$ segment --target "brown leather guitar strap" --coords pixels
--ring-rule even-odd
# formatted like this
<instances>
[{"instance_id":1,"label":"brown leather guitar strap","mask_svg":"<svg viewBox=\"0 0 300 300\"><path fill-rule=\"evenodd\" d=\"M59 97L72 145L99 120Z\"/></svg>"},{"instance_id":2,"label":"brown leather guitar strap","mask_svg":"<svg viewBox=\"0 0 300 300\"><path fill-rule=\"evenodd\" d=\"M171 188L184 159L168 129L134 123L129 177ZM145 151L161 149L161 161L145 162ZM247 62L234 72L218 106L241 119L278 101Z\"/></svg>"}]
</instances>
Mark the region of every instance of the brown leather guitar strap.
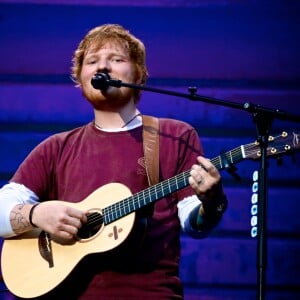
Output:
<instances>
[{"instance_id":1,"label":"brown leather guitar strap","mask_svg":"<svg viewBox=\"0 0 300 300\"><path fill-rule=\"evenodd\" d=\"M149 185L150 186L159 183L159 119L151 116L143 115L143 146L144 150L145 164Z\"/></svg>"}]
</instances>

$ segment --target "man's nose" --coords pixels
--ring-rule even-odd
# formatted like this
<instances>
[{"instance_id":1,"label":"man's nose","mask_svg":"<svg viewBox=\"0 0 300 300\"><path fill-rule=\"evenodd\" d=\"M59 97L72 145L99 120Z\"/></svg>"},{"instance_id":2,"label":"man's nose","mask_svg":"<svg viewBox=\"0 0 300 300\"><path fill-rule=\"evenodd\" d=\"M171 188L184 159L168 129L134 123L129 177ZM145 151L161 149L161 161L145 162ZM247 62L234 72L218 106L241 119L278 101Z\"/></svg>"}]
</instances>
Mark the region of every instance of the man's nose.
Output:
<instances>
[{"instance_id":1,"label":"man's nose","mask_svg":"<svg viewBox=\"0 0 300 300\"><path fill-rule=\"evenodd\" d=\"M107 73L111 71L111 69L110 64L108 60L102 60L98 62L97 71L100 72L107 72Z\"/></svg>"}]
</instances>

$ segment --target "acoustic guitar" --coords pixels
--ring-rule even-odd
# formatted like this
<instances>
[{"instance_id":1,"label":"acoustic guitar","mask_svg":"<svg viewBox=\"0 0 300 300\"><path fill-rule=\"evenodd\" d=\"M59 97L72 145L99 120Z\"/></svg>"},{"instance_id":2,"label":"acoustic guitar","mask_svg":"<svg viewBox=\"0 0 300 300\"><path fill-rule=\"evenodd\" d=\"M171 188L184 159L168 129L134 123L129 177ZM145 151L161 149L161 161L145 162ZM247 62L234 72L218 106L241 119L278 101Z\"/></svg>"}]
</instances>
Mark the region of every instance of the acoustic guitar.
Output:
<instances>
[{"instance_id":1,"label":"acoustic guitar","mask_svg":"<svg viewBox=\"0 0 300 300\"><path fill-rule=\"evenodd\" d=\"M88 220L78 233L77 238L68 243L55 239L45 232L37 228L16 237L6 239L3 245L1 261L3 278L8 289L17 296L25 298L33 298L44 294L50 291L60 284L70 273L84 256L94 253L102 253L113 249L123 243L131 231L135 221L135 212L145 206L187 186L190 170L184 172L150 187L136 194L132 195L127 187L119 183L110 183L96 190L80 203L72 203L54 200L84 211L89 211ZM256 142L242 145L211 160L217 169L222 170L233 164L246 159L257 159L261 156L259 144ZM267 156L277 156L291 151L299 147L299 134L284 132L276 137L270 137L267 149Z\"/></svg>"}]
</instances>

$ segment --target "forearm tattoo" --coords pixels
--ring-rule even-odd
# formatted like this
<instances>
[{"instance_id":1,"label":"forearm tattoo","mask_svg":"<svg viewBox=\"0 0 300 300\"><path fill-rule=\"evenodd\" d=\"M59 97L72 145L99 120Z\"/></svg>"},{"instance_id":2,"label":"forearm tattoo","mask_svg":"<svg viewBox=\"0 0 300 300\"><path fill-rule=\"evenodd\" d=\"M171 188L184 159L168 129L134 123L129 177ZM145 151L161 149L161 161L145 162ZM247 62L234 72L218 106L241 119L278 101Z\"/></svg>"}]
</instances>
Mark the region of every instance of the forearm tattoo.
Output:
<instances>
[{"instance_id":1,"label":"forearm tattoo","mask_svg":"<svg viewBox=\"0 0 300 300\"><path fill-rule=\"evenodd\" d=\"M10 220L13 231L17 234L23 233L24 232L31 228L31 226L28 220L25 218L23 210L24 206L24 204L19 204L21 205L18 205L11 211L10 216Z\"/></svg>"}]
</instances>

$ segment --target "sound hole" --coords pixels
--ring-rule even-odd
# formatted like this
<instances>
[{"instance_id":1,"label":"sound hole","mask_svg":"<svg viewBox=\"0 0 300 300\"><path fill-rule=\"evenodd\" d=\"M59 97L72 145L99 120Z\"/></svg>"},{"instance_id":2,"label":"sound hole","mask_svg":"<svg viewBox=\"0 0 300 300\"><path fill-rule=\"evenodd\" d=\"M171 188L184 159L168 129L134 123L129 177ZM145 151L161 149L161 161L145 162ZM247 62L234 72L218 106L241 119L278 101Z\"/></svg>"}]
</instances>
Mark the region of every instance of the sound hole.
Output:
<instances>
[{"instance_id":1,"label":"sound hole","mask_svg":"<svg viewBox=\"0 0 300 300\"><path fill-rule=\"evenodd\" d=\"M82 226L79 230L77 234L77 238L80 239L87 239L93 236L99 231L103 224L103 217L100 213L96 212L91 212L87 217L87 223Z\"/></svg>"}]
</instances>

